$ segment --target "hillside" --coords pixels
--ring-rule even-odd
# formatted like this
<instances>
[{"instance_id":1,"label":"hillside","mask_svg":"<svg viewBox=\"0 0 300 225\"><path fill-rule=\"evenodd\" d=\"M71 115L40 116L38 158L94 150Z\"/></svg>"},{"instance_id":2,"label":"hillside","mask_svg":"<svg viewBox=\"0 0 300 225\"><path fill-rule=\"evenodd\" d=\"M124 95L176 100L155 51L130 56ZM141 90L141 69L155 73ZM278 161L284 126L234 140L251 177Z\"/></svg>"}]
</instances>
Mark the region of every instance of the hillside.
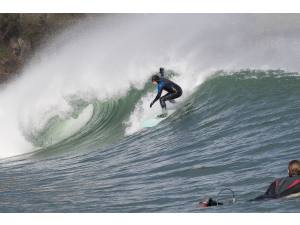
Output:
<instances>
[{"instance_id":1,"label":"hillside","mask_svg":"<svg viewBox=\"0 0 300 225\"><path fill-rule=\"evenodd\" d=\"M59 31L77 22L77 21L85 16L85 14L0 14L0 82L4 82L20 71L26 62L32 55L37 48L42 45L46 37L50 37Z\"/></svg>"}]
</instances>

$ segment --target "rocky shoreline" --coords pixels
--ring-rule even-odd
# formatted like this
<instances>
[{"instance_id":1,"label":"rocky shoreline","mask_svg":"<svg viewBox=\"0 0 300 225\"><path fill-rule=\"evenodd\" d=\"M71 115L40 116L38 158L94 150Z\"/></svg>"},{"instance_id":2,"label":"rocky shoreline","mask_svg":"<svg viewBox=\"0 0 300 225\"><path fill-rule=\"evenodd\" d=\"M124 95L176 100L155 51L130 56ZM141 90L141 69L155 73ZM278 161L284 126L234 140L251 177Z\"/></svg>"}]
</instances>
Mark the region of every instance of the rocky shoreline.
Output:
<instances>
[{"instance_id":1,"label":"rocky shoreline","mask_svg":"<svg viewBox=\"0 0 300 225\"><path fill-rule=\"evenodd\" d=\"M36 49L43 44L44 38L52 35L68 26L76 23L81 18L85 17L85 14L0 14L0 84L8 80L18 73L23 67L26 62L33 54Z\"/></svg>"}]
</instances>

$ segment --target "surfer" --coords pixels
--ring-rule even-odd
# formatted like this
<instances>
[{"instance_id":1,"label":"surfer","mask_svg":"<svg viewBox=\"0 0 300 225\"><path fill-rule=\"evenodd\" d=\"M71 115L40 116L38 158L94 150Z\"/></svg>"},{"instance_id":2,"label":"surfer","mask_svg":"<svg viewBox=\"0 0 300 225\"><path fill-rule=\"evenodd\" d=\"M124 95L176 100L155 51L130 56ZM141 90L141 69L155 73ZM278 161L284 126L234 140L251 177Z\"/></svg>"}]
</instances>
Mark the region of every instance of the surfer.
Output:
<instances>
[{"instance_id":1,"label":"surfer","mask_svg":"<svg viewBox=\"0 0 300 225\"><path fill-rule=\"evenodd\" d=\"M265 193L264 194L257 197L247 201L255 201L273 199L290 196L288 197L295 197L300 195L300 161L298 160L293 160L289 162L288 167L288 175L287 177L279 178L272 182ZM220 193L219 193L216 201L210 197L206 199L199 202L199 206L203 208L214 206L224 205L224 203L218 201ZM230 189L227 188L223 190L231 190L232 194L232 204L233 202L234 204L235 200L234 192Z\"/></svg>"},{"instance_id":2,"label":"surfer","mask_svg":"<svg viewBox=\"0 0 300 225\"><path fill-rule=\"evenodd\" d=\"M259 196L252 200L252 201L270 199L283 197L294 194L300 194L300 161L296 160L293 160L289 162L288 167L288 177L280 178L277 179L273 182L272 182L267 190L263 195Z\"/></svg>"},{"instance_id":3,"label":"surfer","mask_svg":"<svg viewBox=\"0 0 300 225\"><path fill-rule=\"evenodd\" d=\"M174 99L179 98L182 94L182 90L180 86L173 82L168 79L164 78L164 68L160 68L160 75L162 76L157 75L153 75L151 80L154 85L157 85L157 92L158 92L154 100L151 102L150 107L151 108L155 102L159 99L160 100L160 104L162 108L163 111L166 112L166 101L170 101L171 103L175 103ZM161 96L163 90L167 91L168 93L163 96Z\"/></svg>"}]
</instances>

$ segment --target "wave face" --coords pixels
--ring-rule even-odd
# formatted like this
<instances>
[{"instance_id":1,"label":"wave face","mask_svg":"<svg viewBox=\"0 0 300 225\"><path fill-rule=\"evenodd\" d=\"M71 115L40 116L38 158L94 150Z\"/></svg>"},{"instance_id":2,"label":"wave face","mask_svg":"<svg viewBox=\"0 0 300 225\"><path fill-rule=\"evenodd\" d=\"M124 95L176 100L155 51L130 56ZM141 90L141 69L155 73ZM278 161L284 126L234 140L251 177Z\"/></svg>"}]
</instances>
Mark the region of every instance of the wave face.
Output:
<instances>
[{"instance_id":1,"label":"wave face","mask_svg":"<svg viewBox=\"0 0 300 225\"><path fill-rule=\"evenodd\" d=\"M290 211L297 212L300 205L297 199L268 202L257 204L245 201L262 193L274 177L285 176L288 161L298 157L300 141L299 115L300 111L299 44L296 27L299 19L296 15L205 15L116 15L91 18L61 34L37 54L18 79L2 88L0 95L0 133L1 137L0 144L0 174L5 184L0 190L0 212L200 212L196 205L200 197L215 195L224 187L229 187L237 193L239 202L235 205L208 210L220 212ZM175 106L176 112L153 129L143 129L141 124L144 119L161 111L158 102L150 111L149 104L155 95L154 89L149 82L149 77L162 65L173 70L167 70L167 75L182 86L184 93ZM276 21L281 21L281 27L277 25Z\"/></svg>"}]
</instances>

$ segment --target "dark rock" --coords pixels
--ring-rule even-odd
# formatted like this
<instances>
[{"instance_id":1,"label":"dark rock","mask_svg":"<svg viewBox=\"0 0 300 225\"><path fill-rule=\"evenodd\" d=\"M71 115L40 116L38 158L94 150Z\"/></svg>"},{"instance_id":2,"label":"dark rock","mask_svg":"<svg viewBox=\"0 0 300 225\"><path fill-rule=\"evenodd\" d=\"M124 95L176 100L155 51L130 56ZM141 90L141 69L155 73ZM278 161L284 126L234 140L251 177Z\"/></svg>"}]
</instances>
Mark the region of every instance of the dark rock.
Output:
<instances>
[{"instance_id":1,"label":"dark rock","mask_svg":"<svg viewBox=\"0 0 300 225\"><path fill-rule=\"evenodd\" d=\"M62 30L68 26L76 23L80 19L86 15L84 14L0 14L0 83L7 80L21 70L27 59L31 57L36 49L41 46L45 40L45 37L53 36L56 32Z\"/></svg>"}]
</instances>

